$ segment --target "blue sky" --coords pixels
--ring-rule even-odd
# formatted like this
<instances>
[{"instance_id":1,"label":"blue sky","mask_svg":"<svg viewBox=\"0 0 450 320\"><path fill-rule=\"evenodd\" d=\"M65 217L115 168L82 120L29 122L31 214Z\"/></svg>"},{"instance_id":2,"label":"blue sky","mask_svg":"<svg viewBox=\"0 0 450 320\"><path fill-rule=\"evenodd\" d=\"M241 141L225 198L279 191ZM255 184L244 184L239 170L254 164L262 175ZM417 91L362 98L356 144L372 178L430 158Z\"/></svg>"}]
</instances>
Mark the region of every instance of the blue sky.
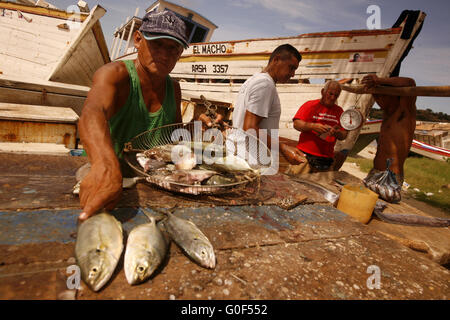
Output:
<instances>
[{"instance_id":1,"label":"blue sky","mask_svg":"<svg viewBox=\"0 0 450 320\"><path fill-rule=\"evenodd\" d=\"M381 28L391 28L403 10L423 10L427 15L422 31L414 43L414 47L403 62L400 75L414 78L418 86L443 85L450 85L450 1L445 0L342 0L200 0L172 0L171 2L190 8L219 26L210 41L218 41L290 36L306 33L343 30L365 29L368 16L367 9L369 5L378 5L381 10ZM107 43L111 46L113 30L134 14L136 7L141 8L138 16L142 17L145 11L154 1L134 0L105 0L101 1L85 0L92 9L98 3L108 10L101 22ZM419 109L429 108L437 112L441 111L450 114L450 98L419 97L417 103ZM76 0L47 0L62 10L77 2Z\"/></svg>"}]
</instances>

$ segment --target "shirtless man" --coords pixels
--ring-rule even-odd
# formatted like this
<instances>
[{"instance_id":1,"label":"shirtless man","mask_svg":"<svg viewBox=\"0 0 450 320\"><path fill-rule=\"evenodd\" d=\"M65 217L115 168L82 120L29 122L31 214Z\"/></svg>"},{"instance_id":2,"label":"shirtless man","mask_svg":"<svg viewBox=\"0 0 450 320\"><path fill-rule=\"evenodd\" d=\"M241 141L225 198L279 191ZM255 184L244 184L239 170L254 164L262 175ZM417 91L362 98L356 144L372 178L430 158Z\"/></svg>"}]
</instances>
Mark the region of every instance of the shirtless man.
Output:
<instances>
[{"instance_id":1,"label":"shirtless man","mask_svg":"<svg viewBox=\"0 0 450 320\"><path fill-rule=\"evenodd\" d=\"M91 168L83 178L80 190L80 203L83 210L79 217L82 222L103 208L109 210L113 209L119 200L122 190L122 178L124 174L122 155L123 144L138 134L156 127L182 121L180 106L181 100L181 91L178 82L170 78L169 74L182 54L184 48L187 48L186 29L184 22L171 12L166 11L158 13L146 13L142 26L134 35L134 44L138 51L137 59L133 61L113 62L102 67L94 74L93 83L84 105L79 123L80 137L87 154Z\"/></svg>"},{"instance_id":2,"label":"shirtless man","mask_svg":"<svg viewBox=\"0 0 450 320\"><path fill-rule=\"evenodd\" d=\"M412 143L416 122L416 96L401 96L381 95L373 94L375 100L383 111L383 120L378 140L377 152L374 161L374 166L368 177L377 172L386 170L386 160L392 158L393 160L389 169L396 174L399 185L403 185L404 175L403 166L409 152ZM372 88L379 85L397 87L411 87L416 85L414 79L402 77L380 78L375 75L368 75L363 78L362 81L366 88Z\"/></svg>"}]
</instances>

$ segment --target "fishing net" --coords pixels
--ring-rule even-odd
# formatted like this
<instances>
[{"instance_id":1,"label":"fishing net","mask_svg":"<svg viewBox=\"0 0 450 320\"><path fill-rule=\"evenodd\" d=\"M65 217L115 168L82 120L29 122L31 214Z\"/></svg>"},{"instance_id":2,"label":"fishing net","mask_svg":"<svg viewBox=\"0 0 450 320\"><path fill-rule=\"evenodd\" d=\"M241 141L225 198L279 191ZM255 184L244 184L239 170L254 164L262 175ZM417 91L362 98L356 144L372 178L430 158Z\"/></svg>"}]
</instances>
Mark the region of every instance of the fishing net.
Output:
<instances>
[{"instance_id":1,"label":"fishing net","mask_svg":"<svg viewBox=\"0 0 450 320\"><path fill-rule=\"evenodd\" d=\"M270 173L275 160L265 142L253 135L237 128L229 127L223 131L216 129L203 129L201 121L182 123L164 126L144 132L125 144L124 153L124 158L127 164L140 176L144 176L149 183L170 191L194 195L227 193L244 187L250 183L259 181L261 175ZM152 171L146 172L138 162L136 155L157 147L178 144L189 146L196 158L197 164L216 164L232 154L229 158L245 160L250 168L240 181L236 182L211 185L195 184L195 185L167 180L157 175Z\"/></svg>"}]
</instances>

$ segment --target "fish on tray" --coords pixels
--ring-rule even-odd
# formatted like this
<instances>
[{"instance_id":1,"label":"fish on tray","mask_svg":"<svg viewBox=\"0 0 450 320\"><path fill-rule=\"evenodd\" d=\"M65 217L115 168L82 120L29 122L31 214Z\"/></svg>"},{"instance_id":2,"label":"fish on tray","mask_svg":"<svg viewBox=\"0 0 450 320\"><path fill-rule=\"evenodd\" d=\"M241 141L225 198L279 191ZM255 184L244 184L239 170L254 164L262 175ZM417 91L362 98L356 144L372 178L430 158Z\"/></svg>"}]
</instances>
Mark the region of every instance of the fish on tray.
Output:
<instances>
[{"instance_id":1,"label":"fish on tray","mask_svg":"<svg viewBox=\"0 0 450 320\"><path fill-rule=\"evenodd\" d=\"M144 172L149 172L153 170L156 170L165 166L166 166L166 162L146 157L144 153L137 153L136 156L138 162L144 170Z\"/></svg>"},{"instance_id":2,"label":"fish on tray","mask_svg":"<svg viewBox=\"0 0 450 320\"><path fill-rule=\"evenodd\" d=\"M166 255L168 248L168 242L157 225L154 217L148 217L151 222L135 227L129 234L126 247L124 261L124 269L126 278L129 284L133 285L141 283L148 279L160 265Z\"/></svg>"},{"instance_id":3,"label":"fish on tray","mask_svg":"<svg viewBox=\"0 0 450 320\"><path fill-rule=\"evenodd\" d=\"M216 260L213 247L209 240L199 229L193 222L177 217L170 213L166 213L167 217L163 222L168 233L172 240L193 260L203 267L212 269L215 268Z\"/></svg>"},{"instance_id":4,"label":"fish on tray","mask_svg":"<svg viewBox=\"0 0 450 320\"><path fill-rule=\"evenodd\" d=\"M155 147L137 155L137 160L144 169L147 174L146 180L151 183L168 190L182 193L195 194L225 191L219 188L239 183L249 181L253 181L259 174L259 170L252 169L245 159L230 154L223 157L224 147L213 143L197 142L181 142ZM204 162L197 163L199 159L195 154L195 149L201 149Z\"/></svg>"},{"instance_id":5,"label":"fish on tray","mask_svg":"<svg viewBox=\"0 0 450 320\"><path fill-rule=\"evenodd\" d=\"M110 279L117 265L123 249L123 233L121 223L108 213L101 213L89 218L78 227L77 238L75 248L75 254L77 263L81 270L81 275L84 282L94 291L100 290Z\"/></svg>"},{"instance_id":6,"label":"fish on tray","mask_svg":"<svg viewBox=\"0 0 450 320\"><path fill-rule=\"evenodd\" d=\"M164 177L164 180L169 181L186 184L197 185L201 184L201 182L217 174L217 172L209 170L198 170L195 169L191 170L176 170L170 175Z\"/></svg>"}]
</instances>

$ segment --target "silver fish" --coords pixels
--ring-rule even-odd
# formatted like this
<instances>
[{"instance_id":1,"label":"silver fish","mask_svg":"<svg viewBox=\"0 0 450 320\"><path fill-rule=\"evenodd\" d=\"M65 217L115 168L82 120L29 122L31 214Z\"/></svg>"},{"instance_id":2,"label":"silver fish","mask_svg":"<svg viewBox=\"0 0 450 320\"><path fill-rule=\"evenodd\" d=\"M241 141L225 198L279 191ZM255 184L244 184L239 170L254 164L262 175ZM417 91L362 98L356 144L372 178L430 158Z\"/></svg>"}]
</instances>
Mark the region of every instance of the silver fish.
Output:
<instances>
[{"instance_id":1,"label":"silver fish","mask_svg":"<svg viewBox=\"0 0 450 320\"><path fill-rule=\"evenodd\" d=\"M131 231L128 237L124 260L124 269L126 278L129 284L133 285L141 283L150 277L163 261L168 249L168 243L159 228L157 227L155 218L149 216L150 223L143 224L136 227Z\"/></svg>"},{"instance_id":2,"label":"silver fish","mask_svg":"<svg viewBox=\"0 0 450 320\"><path fill-rule=\"evenodd\" d=\"M213 246L208 239L198 228L195 224L190 221L177 217L171 213L167 213L167 218L164 222L165 227L170 236L178 246L180 246L189 257L202 266L206 268L215 268L216 262Z\"/></svg>"},{"instance_id":3,"label":"silver fish","mask_svg":"<svg viewBox=\"0 0 450 320\"><path fill-rule=\"evenodd\" d=\"M231 178L233 177L227 177L220 175L214 175L206 181L206 185L224 185L234 183L238 180Z\"/></svg>"},{"instance_id":4,"label":"silver fish","mask_svg":"<svg viewBox=\"0 0 450 320\"><path fill-rule=\"evenodd\" d=\"M233 154L228 154L228 155L222 158L218 158L215 162L211 164L212 167L219 170L227 172L234 171L255 171L250 166L247 161L237 156L231 155Z\"/></svg>"},{"instance_id":5,"label":"silver fish","mask_svg":"<svg viewBox=\"0 0 450 320\"><path fill-rule=\"evenodd\" d=\"M137 153L136 156L138 162L144 170L144 172L148 172L152 170L156 170L165 166L167 164L163 161L157 160L149 158L146 157L144 153Z\"/></svg>"},{"instance_id":6,"label":"silver fish","mask_svg":"<svg viewBox=\"0 0 450 320\"><path fill-rule=\"evenodd\" d=\"M195 170L176 170L170 175L165 177L165 180L181 183L195 185L193 184L198 184L216 174L217 174L217 172L209 170L197 170L193 169Z\"/></svg>"},{"instance_id":7,"label":"silver fish","mask_svg":"<svg viewBox=\"0 0 450 320\"><path fill-rule=\"evenodd\" d=\"M123 249L123 233L121 223L115 219L112 215L105 213L101 213L89 218L78 227L77 239L75 247L75 254L77 263L81 270L81 275L84 282L94 291L100 290L108 281L111 277L117 265Z\"/></svg>"},{"instance_id":8,"label":"silver fish","mask_svg":"<svg viewBox=\"0 0 450 320\"><path fill-rule=\"evenodd\" d=\"M168 144L164 145L158 146L144 152L144 155L148 158L166 162L167 163L175 163L179 160L190 157L192 153L191 149L185 145L181 144Z\"/></svg>"}]
</instances>

